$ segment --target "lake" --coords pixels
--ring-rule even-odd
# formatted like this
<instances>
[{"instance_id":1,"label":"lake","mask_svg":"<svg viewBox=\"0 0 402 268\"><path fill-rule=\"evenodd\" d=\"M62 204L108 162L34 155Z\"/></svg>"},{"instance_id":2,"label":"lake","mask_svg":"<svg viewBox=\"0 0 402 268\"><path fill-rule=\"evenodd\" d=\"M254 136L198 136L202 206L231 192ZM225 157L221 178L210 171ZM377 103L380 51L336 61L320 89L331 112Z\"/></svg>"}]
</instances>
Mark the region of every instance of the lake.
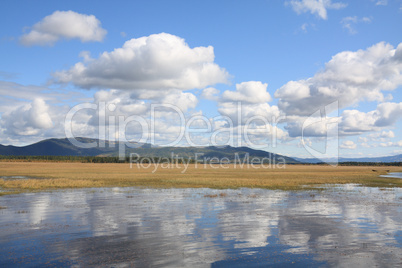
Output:
<instances>
[{"instance_id":1,"label":"lake","mask_svg":"<svg viewBox=\"0 0 402 268\"><path fill-rule=\"evenodd\" d=\"M295 267L317 266L364 267L378 266L383 267L401 265L402 261L402 188L371 188L354 185L343 185L315 191L279 191L259 189L220 190L208 189L169 189L113 188L67 190L4 196L0 197L0 267L31 267L35 266L80 267L144 267L227 267L276 266L291 265Z\"/></svg>"}]
</instances>

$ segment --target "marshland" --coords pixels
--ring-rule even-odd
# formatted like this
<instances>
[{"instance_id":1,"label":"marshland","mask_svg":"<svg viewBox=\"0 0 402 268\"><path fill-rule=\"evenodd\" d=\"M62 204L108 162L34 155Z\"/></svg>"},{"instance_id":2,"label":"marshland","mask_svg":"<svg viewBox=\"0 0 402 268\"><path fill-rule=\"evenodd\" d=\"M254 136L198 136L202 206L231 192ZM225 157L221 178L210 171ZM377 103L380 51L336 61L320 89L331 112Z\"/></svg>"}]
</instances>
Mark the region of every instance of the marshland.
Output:
<instances>
[{"instance_id":1,"label":"marshland","mask_svg":"<svg viewBox=\"0 0 402 268\"><path fill-rule=\"evenodd\" d=\"M208 188L223 189L228 188L235 189L244 187L251 188L279 189L284 190L297 190L315 187L328 184L346 184L351 183L365 186L382 187L402 187L402 181L397 178L379 177L390 172L400 171L401 167L378 166L374 167L366 166L340 166L334 167L327 165L293 165L265 168L261 165L232 165L221 166L210 164L189 164L187 168L183 165L156 168L153 164L143 166L126 164L98 163L52 162L20 162L0 162L0 186L2 193L36 191L69 188L120 187L182 188ZM25 175L28 179L6 179Z\"/></svg>"}]
</instances>

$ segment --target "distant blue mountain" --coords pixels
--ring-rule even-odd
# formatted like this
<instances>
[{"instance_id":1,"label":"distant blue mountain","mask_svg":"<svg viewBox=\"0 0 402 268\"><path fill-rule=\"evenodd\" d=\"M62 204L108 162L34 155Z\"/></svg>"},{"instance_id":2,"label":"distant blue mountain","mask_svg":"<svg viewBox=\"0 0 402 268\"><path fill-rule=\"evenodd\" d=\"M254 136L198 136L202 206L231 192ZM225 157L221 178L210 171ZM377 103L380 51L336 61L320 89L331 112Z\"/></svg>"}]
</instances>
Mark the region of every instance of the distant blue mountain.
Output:
<instances>
[{"instance_id":1,"label":"distant blue mountain","mask_svg":"<svg viewBox=\"0 0 402 268\"><path fill-rule=\"evenodd\" d=\"M324 162L328 163L333 162L373 162L377 163L384 162L382 163L397 162L402 162L402 154L397 155L393 156L375 157L354 158L342 158L342 157L338 159L334 158L319 159L315 158L304 158L292 157L296 160L303 163L317 163Z\"/></svg>"},{"instance_id":2,"label":"distant blue mountain","mask_svg":"<svg viewBox=\"0 0 402 268\"><path fill-rule=\"evenodd\" d=\"M270 161L278 163L285 161L287 164L299 162L292 158L260 150L257 150L246 147L217 146L199 147L157 147L150 144L130 143L130 146L125 148L126 155L128 156L132 153L136 153L141 157L156 157L171 158L173 154L183 158L190 158L195 159L196 154L203 159L210 159L214 158L221 159L226 158L233 162L238 157L242 161L248 156L250 160L254 158L262 159L267 157ZM20 147L14 146L8 146L0 145L0 155L12 156L119 156L119 144L106 141L102 141L106 145L101 147L87 148L82 148L74 146L67 138L62 139L48 139L29 145ZM99 144L100 140L80 137L75 140L85 144L95 142Z\"/></svg>"},{"instance_id":3,"label":"distant blue mountain","mask_svg":"<svg viewBox=\"0 0 402 268\"><path fill-rule=\"evenodd\" d=\"M274 161L279 161L279 157L285 158L286 163L304 163L337 162L402 162L402 154L393 156L364 158L339 158L338 160L334 158L321 159L311 158L306 158L288 157L260 150L257 150L246 147L216 146L200 147L157 147L150 144L130 143L130 148L126 147L126 155L132 153L136 153L142 157L171 157L172 153L181 157L186 158L192 157L194 160L195 154L203 155L201 157L211 158L215 157L219 159L226 158L233 160L236 154L243 158L247 153L250 159L254 157L261 158L267 157ZM30 145L20 147L10 145L8 146L0 145L0 155L11 156L11 155L18 156L76 156L118 156L119 144L106 141L102 141L106 145L102 147L86 148L75 147L67 138L57 139L53 138L44 140ZM100 140L96 139L86 138L80 137L75 140L85 144L95 142L99 144Z\"/></svg>"}]
</instances>

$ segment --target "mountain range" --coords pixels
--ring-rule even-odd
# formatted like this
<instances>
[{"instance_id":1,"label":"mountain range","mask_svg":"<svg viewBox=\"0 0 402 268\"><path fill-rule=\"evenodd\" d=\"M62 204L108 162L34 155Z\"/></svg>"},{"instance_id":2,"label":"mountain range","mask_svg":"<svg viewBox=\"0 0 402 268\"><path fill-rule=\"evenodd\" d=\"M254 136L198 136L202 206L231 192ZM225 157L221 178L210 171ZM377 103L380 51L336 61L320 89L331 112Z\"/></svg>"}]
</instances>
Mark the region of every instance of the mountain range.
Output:
<instances>
[{"instance_id":1,"label":"mountain range","mask_svg":"<svg viewBox=\"0 0 402 268\"><path fill-rule=\"evenodd\" d=\"M284 162L289 163L300 163L292 158L278 154L272 153L265 151L252 149L247 147L217 146L197 147L166 147L152 146L151 144L132 143L125 147L125 155L128 156L133 153L142 158L149 157L171 158L176 156L182 159L189 159L210 160L213 158L220 160L226 158L232 161L238 160L241 161L255 159L264 159L274 163ZM97 144L103 143L103 145L90 148L83 148L73 145L67 138L61 139L48 139L29 145L20 147L9 145L8 146L0 145L0 155L11 156L23 156L21 155L37 156L119 156L120 143L80 137L75 139L82 144L89 144L94 142Z\"/></svg>"},{"instance_id":2,"label":"mountain range","mask_svg":"<svg viewBox=\"0 0 402 268\"><path fill-rule=\"evenodd\" d=\"M288 163L308 163L331 162L369 162L402 162L402 154L393 156L366 158L339 158L338 160L334 158L325 159L307 158L289 157L265 151L252 149L247 147L217 146L199 147L160 147L149 144L131 143L129 147L125 147L125 153L127 156L134 153L141 157L156 157L171 158L172 155L187 159L196 157L204 159L218 158L219 159L226 158L233 162L236 158L244 159L244 157L255 158L261 159L266 158L277 162L285 160ZM96 146L92 148L83 148L73 145L67 138L57 139L53 138L44 140L30 145L24 146L0 145L0 155L9 156L23 156L21 155L31 156L118 156L120 143L112 142L89 138L80 137L75 139L79 142L85 144L95 143L99 145L103 143L103 146Z\"/></svg>"},{"instance_id":3,"label":"mountain range","mask_svg":"<svg viewBox=\"0 0 402 268\"><path fill-rule=\"evenodd\" d=\"M392 156L374 157L353 158L345 158L341 157L337 159L335 158L326 158L322 159L312 158L304 158L292 157L296 160L303 163L317 163L324 162L328 163L335 162L367 162L378 163L382 162L383 163L398 162L402 162L402 154Z\"/></svg>"}]
</instances>

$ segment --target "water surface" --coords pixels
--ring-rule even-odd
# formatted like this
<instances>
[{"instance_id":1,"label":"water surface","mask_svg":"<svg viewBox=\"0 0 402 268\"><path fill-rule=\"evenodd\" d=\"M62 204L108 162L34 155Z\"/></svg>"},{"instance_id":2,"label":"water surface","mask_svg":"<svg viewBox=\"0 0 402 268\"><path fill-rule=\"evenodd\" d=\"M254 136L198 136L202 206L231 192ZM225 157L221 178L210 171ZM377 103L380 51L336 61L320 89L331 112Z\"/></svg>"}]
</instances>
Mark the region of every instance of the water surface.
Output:
<instances>
[{"instance_id":1,"label":"water surface","mask_svg":"<svg viewBox=\"0 0 402 268\"><path fill-rule=\"evenodd\" d=\"M323 191L288 192L257 189L224 190L202 189L155 189L121 188L71 190L4 196L0 198L0 267L16 266L21 267L46 266L69 267L127 267L131 266L174 267L228 267L273 266L292 265L296 267L317 266L364 267L370 266L391 267L401 265L402 247L402 190L398 188L390 189L371 188L346 185Z\"/></svg>"},{"instance_id":2,"label":"water surface","mask_svg":"<svg viewBox=\"0 0 402 268\"><path fill-rule=\"evenodd\" d=\"M390 173L386 174L388 175L380 175L380 177L384 177L397 178L401 178L402 180L402 172L392 172Z\"/></svg>"}]
</instances>

